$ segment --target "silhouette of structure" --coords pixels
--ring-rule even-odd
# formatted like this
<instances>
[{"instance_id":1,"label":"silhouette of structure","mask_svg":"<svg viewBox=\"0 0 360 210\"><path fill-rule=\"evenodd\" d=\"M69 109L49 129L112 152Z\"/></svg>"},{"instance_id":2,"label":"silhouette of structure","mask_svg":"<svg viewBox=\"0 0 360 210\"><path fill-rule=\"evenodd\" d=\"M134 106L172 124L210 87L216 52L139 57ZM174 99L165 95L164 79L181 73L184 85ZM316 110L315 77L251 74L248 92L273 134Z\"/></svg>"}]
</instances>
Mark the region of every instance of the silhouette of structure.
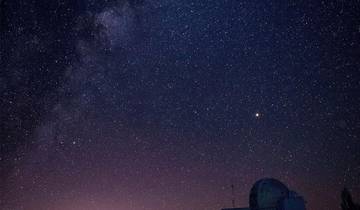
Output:
<instances>
[{"instance_id":1,"label":"silhouette of structure","mask_svg":"<svg viewBox=\"0 0 360 210\"><path fill-rule=\"evenodd\" d=\"M232 197L232 206L234 209L236 205L235 202L235 192L234 187L235 189L234 184L231 185Z\"/></svg>"},{"instance_id":2,"label":"silhouette of structure","mask_svg":"<svg viewBox=\"0 0 360 210\"><path fill-rule=\"evenodd\" d=\"M342 201L341 206L342 210L360 210L360 206L357 204L353 202L352 197L349 191L347 190L349 189L344 188L344 189L341 194Z\"/></svg>"},{"instance_id":3,"label":"silhouette of structure","mask_svg":"<svg viewBox=\"0 0 360 210\"><path fill-rule=\"evenodd\" d=\"M295 192L288 189L286 185L279 181L275 179L270 178L266 178L260 180L255 183L251 189L249 199L249 208L226 208L221 210L306 210L304 198Z\"/></svg>"}]
</instances>

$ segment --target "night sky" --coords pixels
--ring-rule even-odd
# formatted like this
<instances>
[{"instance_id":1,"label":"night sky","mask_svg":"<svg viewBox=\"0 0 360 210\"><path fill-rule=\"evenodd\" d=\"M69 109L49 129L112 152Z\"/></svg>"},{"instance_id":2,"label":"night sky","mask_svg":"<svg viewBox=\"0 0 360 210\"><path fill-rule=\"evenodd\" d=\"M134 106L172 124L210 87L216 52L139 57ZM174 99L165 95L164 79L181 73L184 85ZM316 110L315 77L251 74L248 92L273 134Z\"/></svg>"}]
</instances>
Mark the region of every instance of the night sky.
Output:
<instances>
[{"instance_id":1,"label":"night sky","mask_svg":"<svg viewBox=\"0 0 360 210\"><path fill-rule=\"evenodd\" d=\"M340 193L343 187L348 187L356 201L360 200L360 2L356 0L317 1L219 0L51 0L0 0L0 210L216 210L231 206L231 184L235 185L236 202L240 206L248 206L249 191L254 182L265 177L277 178L305 197L308 210L340 210Z\"/></svg>"}]
</instances>

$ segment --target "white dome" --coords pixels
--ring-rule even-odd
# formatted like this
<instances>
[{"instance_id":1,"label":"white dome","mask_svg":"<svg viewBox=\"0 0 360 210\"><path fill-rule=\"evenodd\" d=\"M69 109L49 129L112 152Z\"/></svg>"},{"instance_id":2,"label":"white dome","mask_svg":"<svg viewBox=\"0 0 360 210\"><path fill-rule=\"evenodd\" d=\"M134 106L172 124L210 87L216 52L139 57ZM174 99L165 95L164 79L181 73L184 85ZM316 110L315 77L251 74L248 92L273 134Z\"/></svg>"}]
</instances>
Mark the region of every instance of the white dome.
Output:
<instances>
[{"instance_id":1,"label":"white dome","mask_svg":"<svg viewBox=\"0 0 360 210\"><path fill-rule=\"evenodd\" d=\"M267 179L262 179L256 182L251 189L249 201L250 207L251 210L265 209L276 208L280 200L287 197L289 194L289 189L281 182L275 179L269 178L265 178Z\"/></svg>"}]
</instances>

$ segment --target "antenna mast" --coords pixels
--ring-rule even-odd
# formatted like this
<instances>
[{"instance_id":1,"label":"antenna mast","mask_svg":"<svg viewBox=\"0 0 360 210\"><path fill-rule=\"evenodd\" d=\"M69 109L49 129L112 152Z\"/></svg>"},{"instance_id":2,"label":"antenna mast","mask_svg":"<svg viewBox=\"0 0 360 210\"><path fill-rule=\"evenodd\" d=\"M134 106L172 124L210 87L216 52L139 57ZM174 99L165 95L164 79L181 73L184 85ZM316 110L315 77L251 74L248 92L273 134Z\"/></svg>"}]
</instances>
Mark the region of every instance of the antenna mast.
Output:
<instances>
[{"instance_id":1,"label":"antenna mast","mask_svg":"<svg viewBox=\"0 0 360 210\"><path fill-rule=\"evenodd\" d=\"M235 193L234 190L235 192L234 188L235 188L233 183L232 185L231 183L231 187L232 199L232 207L235 208Z\"/></svg>"}]
</instances>

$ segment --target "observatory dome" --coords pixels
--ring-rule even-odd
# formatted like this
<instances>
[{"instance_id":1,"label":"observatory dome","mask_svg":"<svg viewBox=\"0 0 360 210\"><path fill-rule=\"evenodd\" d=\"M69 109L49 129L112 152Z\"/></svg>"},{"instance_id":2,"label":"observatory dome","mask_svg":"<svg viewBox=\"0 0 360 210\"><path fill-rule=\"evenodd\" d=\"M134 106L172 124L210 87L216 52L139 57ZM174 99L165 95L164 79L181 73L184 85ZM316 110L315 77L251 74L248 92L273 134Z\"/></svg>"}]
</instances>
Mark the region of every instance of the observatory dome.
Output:
<instances>
[{"instance_id":1,"label":"observatory dome","mask_svg":"<svg viewBox=\"0 0 360 210\"><path fill-rule=\"evenodd\" d=\"M281 200L285 198L289 195L289 189L281 182L275 179L270 178L266 178L258 181L254 184L251 190L249 199L250 209L252 210L256 210L263 209L261 210L270 209L276 209L276 208Z\"/></svg>"}]
</instances>

